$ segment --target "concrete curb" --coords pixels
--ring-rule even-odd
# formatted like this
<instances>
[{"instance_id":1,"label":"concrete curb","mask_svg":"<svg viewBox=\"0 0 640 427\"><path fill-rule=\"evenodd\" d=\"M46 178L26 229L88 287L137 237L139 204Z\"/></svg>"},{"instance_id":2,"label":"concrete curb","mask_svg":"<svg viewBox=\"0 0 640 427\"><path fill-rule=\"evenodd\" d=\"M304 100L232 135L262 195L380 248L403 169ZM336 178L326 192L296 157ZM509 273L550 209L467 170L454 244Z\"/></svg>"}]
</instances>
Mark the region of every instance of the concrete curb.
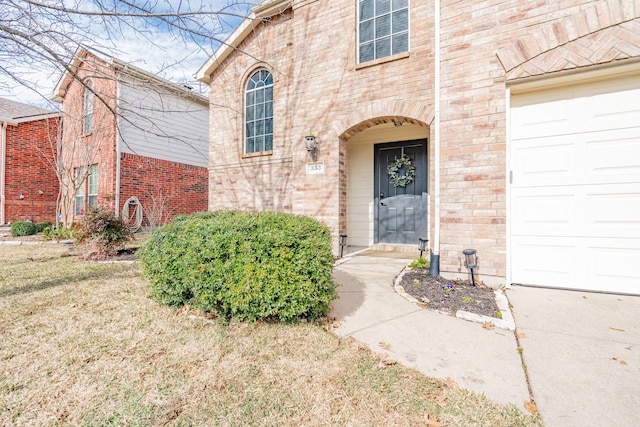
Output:
<instances>
[{"instance_id":1,"label":"concrete curb","mask_svg":"<svg viewBox=\"0 0 640 427\"><path fill-rule=\"evenodd\" d=\"M456 312L455 317L469 321L484 324L488 322L492 323L496 327L512 331L515 331L515 322L512 315L507 298L501 291L494 291L496 303L503 317L500 319L481 315L461 310ZM394 280L393 286L396 293L408 301L423 309L427 309L427 306L406 292L400 284L404 275L408 268L406 266ZM431 310L446 315L450 315L439 310Z\"/></svg>"},{"instance_id":2,"label":"concrete curb","mask_svg":"<svg viewBox=\"0 0 640 427\"><path fill-rule=\"evenodd\" d=\"M17 246L24 245L33 245L54 244L71 244L75 242L71 240L51 241L28 241L12 240L10 241L0 241L0 244L5 245Z\"/></svg>"}]
</instances>

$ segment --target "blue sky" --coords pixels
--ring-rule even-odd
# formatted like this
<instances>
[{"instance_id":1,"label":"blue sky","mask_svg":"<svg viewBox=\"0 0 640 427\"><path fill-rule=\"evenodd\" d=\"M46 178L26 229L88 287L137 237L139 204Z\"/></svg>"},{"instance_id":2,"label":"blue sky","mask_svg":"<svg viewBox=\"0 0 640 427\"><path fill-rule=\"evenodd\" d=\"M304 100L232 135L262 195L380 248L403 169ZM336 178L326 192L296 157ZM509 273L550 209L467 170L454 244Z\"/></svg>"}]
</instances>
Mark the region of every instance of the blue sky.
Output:
<instances>
[{"instance_id":1,"label":"blue sky","mask_svg":"<svg viewBox=\"0 0 640 427\"><path fill-rule=\"evenodd\" d=\"M181 36L176 29L158 19L151 20L131 19L117 21L81 15L73 16L68 14L64 16L73 20L80 31L69 31L70 25L59 25L67 29L69 38L99 50L169 80L198 87L199 83L194 79L193 75L214 51L217 46L217 41L191 34L187 37ZM7 61L3 59L3 66L21 78L24 82L18 83L10 79L5 74L0 74L0 97L38 106L47 107L45 97L51 94L61 75L61 70L49 64L41 63L30 64L26 61ZM218 40L224 40L242 20L238 15L245 16L249 13L251 5L259 0L242 0L234 2L230 0L159 0L154 7L154 12L161 12L179 7L181 11L198 10L202 5L209 10L228 12L215 16L199 16L179 24L189 26ZM80 0L78 9L89 10L95 6L91 0ZM74 4L69 0L60 0L61 3ZM112 0L114 8L122 3ZM23 22L17 21L16 28ZM148 2L135 2L142 5ZM48 27L54 27L49 21Z\"/></svg>"}]
</instances>

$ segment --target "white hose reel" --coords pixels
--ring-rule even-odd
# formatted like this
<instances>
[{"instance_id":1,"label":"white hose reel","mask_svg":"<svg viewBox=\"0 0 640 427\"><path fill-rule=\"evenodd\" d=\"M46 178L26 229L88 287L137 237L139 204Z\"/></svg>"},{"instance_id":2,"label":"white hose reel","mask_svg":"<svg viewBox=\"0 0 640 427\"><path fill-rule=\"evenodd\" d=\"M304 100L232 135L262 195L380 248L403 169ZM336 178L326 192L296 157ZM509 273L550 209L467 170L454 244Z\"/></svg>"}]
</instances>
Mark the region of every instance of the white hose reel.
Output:
<instances>
[{"instance_id":1,"label":"white hose reel","mask_svg":"<svg viewBox=\"0 0 640 427\"><path fill-rule=\"evenodd\" d=\"M141 203L137 197L131 196L124 204L122 210L122 218L125 223L128 224L132 231L135 232L141 227L143 219L143 215Z\"/></svg>"}]
</instances>

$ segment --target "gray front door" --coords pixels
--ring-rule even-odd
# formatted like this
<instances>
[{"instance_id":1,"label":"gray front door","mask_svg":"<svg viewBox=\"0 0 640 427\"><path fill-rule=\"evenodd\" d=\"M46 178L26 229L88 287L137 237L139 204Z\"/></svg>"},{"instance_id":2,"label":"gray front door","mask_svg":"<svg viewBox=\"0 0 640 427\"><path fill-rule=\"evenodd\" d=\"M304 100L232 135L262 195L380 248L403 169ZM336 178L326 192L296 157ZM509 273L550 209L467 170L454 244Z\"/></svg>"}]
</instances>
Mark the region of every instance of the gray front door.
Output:
<instances>
[{"instance_id":1,"label":"gray front door","mask_svg":"<svg viewBox=\"0 0 640 427\"><path fill-rule=\"evenodd\" d=\"M376 243L418 244L418 238L427 238L427 140L414 140L408 141L375 145L374 150L375 173L374 198L375 207L374 211L376 228L375 233ZM403 162L399 160L404 157L409 159L409 163L415 167L415 176L411 179L401 179L407 176L407 170ZM400 167L395 174L396 182L387 170L390 165Z\"/></svg>"}]
</instances>

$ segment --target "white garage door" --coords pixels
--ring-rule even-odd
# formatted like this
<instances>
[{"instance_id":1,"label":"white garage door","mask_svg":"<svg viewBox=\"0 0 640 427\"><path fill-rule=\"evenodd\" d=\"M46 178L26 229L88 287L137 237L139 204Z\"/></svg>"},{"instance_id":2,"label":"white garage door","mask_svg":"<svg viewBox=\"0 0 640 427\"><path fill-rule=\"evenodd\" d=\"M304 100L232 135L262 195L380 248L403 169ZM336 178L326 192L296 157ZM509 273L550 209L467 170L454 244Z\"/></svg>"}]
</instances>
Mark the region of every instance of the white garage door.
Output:
<instances>
[{"instance_id":1,"label":"white garage door","mask_svg":"<svg viewBox=\"0 0 640 427\"><path fill-rule=\"evenodd\" d=\"M511 100L510 185L510 254L512 283L621 293L640 294L640 76L513 96Z\"/></svg>"}]
</instances>

